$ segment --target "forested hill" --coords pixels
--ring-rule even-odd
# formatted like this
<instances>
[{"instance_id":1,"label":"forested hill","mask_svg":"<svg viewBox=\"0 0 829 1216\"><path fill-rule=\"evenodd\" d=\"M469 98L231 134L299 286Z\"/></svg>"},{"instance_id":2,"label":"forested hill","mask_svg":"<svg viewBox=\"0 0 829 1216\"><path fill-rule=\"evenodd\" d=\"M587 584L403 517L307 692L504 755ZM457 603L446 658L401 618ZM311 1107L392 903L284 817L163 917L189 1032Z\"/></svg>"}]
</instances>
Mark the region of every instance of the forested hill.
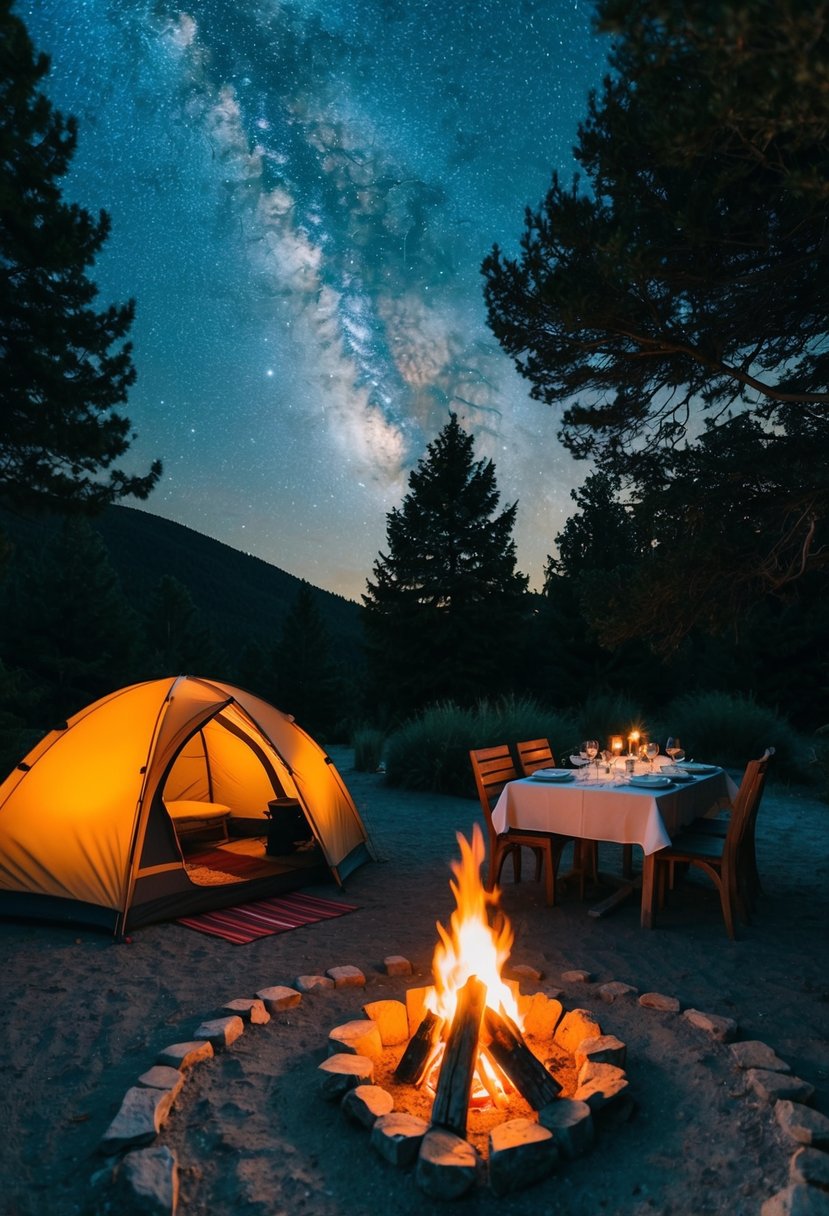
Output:
<instances>
[{"instance_id":1,"label":"forested hill","mask_svg":"<svg viewBox=\"0 0 829 1216\"><path fill-rule=\"evenodd\" d=\"M361 646L359 604L305 582L273 565L206 536L190 528L139 509L113 505L89 522L99 532L128 597L139 605L166 574L174 577L187 587L200 614L221 645L233 654L251 639L267 647L278 639L284 619L302 586L309 587L330 634L334 648L344 659L357 659ZM56 519L32 519L0 511L0 529L14 545L42 544L46 534L61 527Z\"/></svg>"}]
</instances>

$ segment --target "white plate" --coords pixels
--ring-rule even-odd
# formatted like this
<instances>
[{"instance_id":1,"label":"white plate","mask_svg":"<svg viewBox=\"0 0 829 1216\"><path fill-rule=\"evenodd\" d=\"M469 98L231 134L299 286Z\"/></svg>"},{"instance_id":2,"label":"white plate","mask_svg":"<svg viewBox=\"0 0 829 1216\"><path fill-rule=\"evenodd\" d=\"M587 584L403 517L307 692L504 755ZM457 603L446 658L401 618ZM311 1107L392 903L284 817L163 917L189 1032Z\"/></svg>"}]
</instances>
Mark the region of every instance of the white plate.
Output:
<instances>
[{"instance_id":1,"label":"white plate","mask_svg":"<svg viewBox=\"0 0 829 1216\"><path fill-rule=\"evenodd\" d=\"M712 773L718 771L718 766L699 763L687 762L689 763L683 763L677 766L682 768L687 772L693 774L699 774Z\"/></svg>"},{"instance_id":2,"label":"white plate","mask_svg":"<svg viewBox=\"0 0 829 1216\"><path fill-rule=\"evenodd\" d=\"M629 778L629 783L635 785L648 788L664 788L671 785L671 780L667 777L655 774L644 774L642 775L634 775Z\"/></svg>"},{"instance_id":3,"label":"white plate","mask_svg":"<svg viewBox=\"0 0 829 1216\"><path fill-rule=\"evenodd\" d=\"M564 782L574 780L575 776L572 770L562 769L539 769L531 774L530 779L534 780L552 782Z\"/></svg>"},{"instance_id":4,"label":"white plate","mask_svg":"<svg viewBox=\"0 0 829 1216\"><path fill-rule=\"evenodd\" d=\"M694 776L693 772L687 771L681 767L663 766L661 770L661 775L668 777L673 781L680 782L685 782L692 781Z\"/></svg>"}]
</instances>

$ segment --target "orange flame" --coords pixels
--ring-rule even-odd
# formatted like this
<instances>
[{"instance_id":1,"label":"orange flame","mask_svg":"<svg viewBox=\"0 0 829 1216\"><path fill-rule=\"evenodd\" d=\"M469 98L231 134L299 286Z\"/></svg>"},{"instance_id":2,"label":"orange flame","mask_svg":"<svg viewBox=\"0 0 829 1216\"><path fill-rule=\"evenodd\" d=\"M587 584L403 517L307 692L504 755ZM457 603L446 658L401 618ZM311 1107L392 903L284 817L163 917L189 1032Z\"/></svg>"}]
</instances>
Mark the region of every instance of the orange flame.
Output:
<instances>
[{"instance_id":1,"label":"orange flame","mask_svg":"<svg viewBox=\"0 0 829 1216\"><path fill-rule=\"evenodd\" d=\"M486 892L480 877L480 868L485 856L485 848L481 829L474 825L471 843L460 833L456 834L462 858L450 864L456 881L449 882L457 905L451 916L448 931L438 922L436 927L440 938L433 956L434 987L427 993L426 1006L450 1025L455 1013L458 992L473 974L484 983L487 990L487 1005L496 1011L505 1013L521 1027L522 1023L514 993L501 977L502 968L509 957L514 938L510 923L503 913L498 912L490 924L489 911L497 908L499 894Z\"/></svg>"}]
</instances>

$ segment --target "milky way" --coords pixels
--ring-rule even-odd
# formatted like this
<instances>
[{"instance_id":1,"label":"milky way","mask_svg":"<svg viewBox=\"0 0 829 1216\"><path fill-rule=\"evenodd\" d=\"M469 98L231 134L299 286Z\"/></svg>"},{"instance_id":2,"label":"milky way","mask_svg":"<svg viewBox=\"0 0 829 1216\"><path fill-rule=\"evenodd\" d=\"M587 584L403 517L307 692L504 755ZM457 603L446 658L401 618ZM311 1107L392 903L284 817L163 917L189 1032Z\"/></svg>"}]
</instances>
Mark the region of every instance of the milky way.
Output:
<instances>
[{"instance_id":1,"label":"milky way","mask_svg":"<svg viewBox=\"0 0 829 1216\"><path fill-rule=\"evenodd\" d=\"M133 357L139 375L127 408L137 434L129 459L141 470L156 455L164 461L164 479L145 507L264 558L320 586L357 598L385 537L386 513L405 493L408 473L454 410L475 437L477 454L494 459L503 504L518 499L518 565L539 585L543 562L572 506L568 491L586 475L557 445L557 412L536 403L486 328L479 263L495 241L516 252L526 205L538 205L556 168L569 179L577 124L584 117L588 89L599 85L608 46L590 30L592 5L567 0L193 0L187 7L143 0L31 0L18 6L36 45L53 58L45 89L58 108L79 118L81 140L64 195L112 215L113 231L92 272L105 302L137 299Z\"/></svg>"}]
</instances>

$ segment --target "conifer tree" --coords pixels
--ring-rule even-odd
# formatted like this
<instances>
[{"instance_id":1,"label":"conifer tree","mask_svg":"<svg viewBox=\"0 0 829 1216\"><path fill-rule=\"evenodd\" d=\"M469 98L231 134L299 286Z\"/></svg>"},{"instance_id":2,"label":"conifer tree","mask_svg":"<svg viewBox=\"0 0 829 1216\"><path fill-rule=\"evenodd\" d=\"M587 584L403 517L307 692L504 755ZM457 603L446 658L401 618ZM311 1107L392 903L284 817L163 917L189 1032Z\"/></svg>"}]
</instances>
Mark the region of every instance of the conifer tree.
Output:
<instances>
[{"instance_id":1,"label":"conifer tree","mask_svg":"<svg viewBox=\"0 0 829 1216\"><path fill-rule=\"evenodd\" d=\"M375 703L399 714L445 699L464 704L510 691L522 625L527 612L527 577L516 571L516 554L513 536L517 502L496 514L500 497L492 460L474 460L474 443L453 414L409 477L409 492L387 518L388 553L378 555L364 599L370 673Z\"/></svg>"},{"instance_id":2,"label":"conifer tree","mask_svg":"<svg viewBox=\"0 0 829 1216\"><path fill-rule=\"evenodd\" d=\"M196 606L189 588L172 575L163 575L157 583L149 600L146 617L146 633L150 656L149 662L153 676L162 677L181 674L216 676L223 670L225 661L210 629L205 623Z\"/></svg>"},{"instance_id":3,"label":"conifer tree","mask_svg":"<svg viewBox=\"0 0 829 1216\"><path fill-rule=\"evenodd\" d=\"M128 495L145 499L161 473L156 461L145 476L125 473L114 464L128 449L133 438L129 419L117 411L135 377L127 335L135 313L133 303L96 310L97 287L86 275L111 231L109 216L102 210L96 219L82 207L62 201L60 185L76 149L77 125L73 117L63 118L39 89L50 65L47 56L36 55L23 22L11 12L11 0L0 0L0 498L16 504L92 509Z\"/></svg>"},{"instance_id":4,"label":"conifer tree","mask_svg":"<svg viewBox=\"0 0 829 1216\"><path fill-rule=\"evenodd\" d=\"M276 705L295 718L300 725L314 735L330 738L332 731L343 718L344 689L341 674L332 653L331 639L309 585L302 583L284 622L280 639L274 651L273 662Z\"/></svg>"}]
</instances>

